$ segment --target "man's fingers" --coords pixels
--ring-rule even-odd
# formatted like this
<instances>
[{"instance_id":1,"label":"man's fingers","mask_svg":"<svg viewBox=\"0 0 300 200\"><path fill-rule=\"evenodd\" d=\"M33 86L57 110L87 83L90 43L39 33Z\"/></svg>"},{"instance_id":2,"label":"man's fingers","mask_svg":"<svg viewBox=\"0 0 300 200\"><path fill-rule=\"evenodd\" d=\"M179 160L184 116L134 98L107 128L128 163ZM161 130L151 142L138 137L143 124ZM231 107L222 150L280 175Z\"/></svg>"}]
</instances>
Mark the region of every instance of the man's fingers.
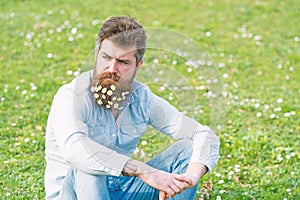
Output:
<instances>
[{"instance_id":1,"label":"man's fingers","mask_svg":"<svg viewBox=\"0 0 300 200\"><path fill-rule=\"evenodd\" d=\"M166 193L162 191L160 191L159 194L159 200L165 200L166 198Z\"/></svg>"},{"instance_id":2,"label":"man's fingers","mask_svg":"<svg viewBox=\"0 0 300 200\"><path fill-rule=\"evenodd\" d=\"M194 184L193 183L192 179L188 178L187 176L181 175L176 174L175 176L174 174L175 179L181 182L185 182L186 183L190 186Z\"/></svg>"}]
</instances>

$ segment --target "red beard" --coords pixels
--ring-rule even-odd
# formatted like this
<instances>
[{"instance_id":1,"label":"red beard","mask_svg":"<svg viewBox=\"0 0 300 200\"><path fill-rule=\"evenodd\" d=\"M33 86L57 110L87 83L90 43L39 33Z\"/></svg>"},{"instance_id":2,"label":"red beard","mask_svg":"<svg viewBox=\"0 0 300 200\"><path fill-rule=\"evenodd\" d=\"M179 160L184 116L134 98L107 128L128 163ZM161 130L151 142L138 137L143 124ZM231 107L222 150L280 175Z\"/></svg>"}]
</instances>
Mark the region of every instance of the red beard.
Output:
<instances>
[{"instance_id":1,"label":"red beard","mask_svg":"<svg viewBox=\"0 0 300 200\"><path fill-rule=\"evenodd\" d=\"M130 84L127 83L122 79L114 73L106 72L104 72L97 76L94 75L94 77L91 86L91 90L94 98L96 102L99 106L104 106L109 109L122 109L123 106L128 98L131 89Z\"/></svg>"}]
</instances>

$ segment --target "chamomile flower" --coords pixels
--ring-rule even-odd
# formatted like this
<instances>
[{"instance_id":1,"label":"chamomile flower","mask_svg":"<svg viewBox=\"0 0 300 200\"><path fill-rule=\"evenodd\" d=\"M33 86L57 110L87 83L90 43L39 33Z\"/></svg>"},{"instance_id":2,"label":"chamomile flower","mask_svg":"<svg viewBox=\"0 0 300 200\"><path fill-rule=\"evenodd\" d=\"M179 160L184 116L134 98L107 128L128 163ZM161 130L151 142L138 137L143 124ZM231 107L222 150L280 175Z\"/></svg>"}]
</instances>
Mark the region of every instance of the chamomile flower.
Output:
<instances>
[{"instance_id":1,"label":"chamomile flower","mask_svg":"<svg viewBox=\"0 0 300 200\"><path fill-rule=\"evenodd\" d=\"M100 106L101 105L103 104L102 100L98 100L97 102Z\"/></svg>"},{"instance_id":2,"label":"chamomile flower","mask_svg":"<svg viewBox=\"0 0 300 200\"><path fill-rule=\"evenodd\" d=\"M110 87L113 92L116 88L115 85L111 85Z\"/></svg>"},{"instance_id":3,"label":"chamomile flower","mask_svg":"<svg viewBox=\"0 0 300 200\"><path fill-rule=\"evenodd\" d=\"M107 88L102 88L101 92L104 94L107 92Z\"/></svg>"},{"instance_id":4,"label":"chamomile flower","mask_svg":"<svg viewBox=\"0 0 300 200\"><path fill-rule=\"evenodd\" d=\"M108 101L108 103L107 101L108 105L112 105L113 104L112 101Z\"/></svg>"},{"instance_id":5,"label":"chamomile flower","mask_svg":"<svg viewBox=\"0 0 300 200\"><path fill-rule=\"evenodd\" d=\"M107 95L111 96L113 94L112 90L108 90L107 93Z\"/></svg>"},{"instance_id":6,"label":"chamomile flower","mask_svg":"<svg viewBox=\"0 0 300 200\"><path fill-rule=\"evenodd\" d=\"M99 98L99 94L97 93L95 93L94 96L96 99Z\"/></svg>"},{"instance_id":7,"label":"chamomile flower","mask_svg":"<svg viewBox=\"0 0 300 200\"><path fill-rule=\"evenodd\" d=\"M95 91L98 92L102 89L102 86L99 85L99 86L95 88Z\"/></svg>"},{"instance_id":8,"label":"chamomile flower","mask_svg":"<svg viewBox=\"0 0 300 200\"><path fill-rule=\"evenodd\" d=\"M112 99L112 101L116 101L117 99L117 97L113 96Z\"/></svg>"},{"instance_id":9,"label":"chamomile flower","mask_svg":"<svg viewBox=\"0 0 300 200\"><path fill-rule=\"evenodd\" d=\"M117 103L116 103L113 105L114 109L115 109L119 108L119 104Z\"/></svg>"},{"instance_id":10,"label":"chamomile flower","mask_svg":"<svg viewBox=\"0 0 300 200\"><path fill-rule=\"evenodd\" d=\"M106 97L103 93L102 98L102 99L106 99Z\"/></svg>"},{"instance_id":11,"label":"chamomile flower","mask_svg":"<svg viewBox=\"0 0 300 200\"><path fill-rule=\"evenodd\" d=\"M95 87L93 85L91 88L91 92L95 92Z\"/></svg>"},{"instance_id":12,"label":"chamomile flower","mask_svg":"<svg viewBox=\"0 0 300 200\"><path fill-rule=\"evenodd\" d=\"M110 109L111 107L111 105L106 105L106 108Z\"/></svg>"}]
</instances>

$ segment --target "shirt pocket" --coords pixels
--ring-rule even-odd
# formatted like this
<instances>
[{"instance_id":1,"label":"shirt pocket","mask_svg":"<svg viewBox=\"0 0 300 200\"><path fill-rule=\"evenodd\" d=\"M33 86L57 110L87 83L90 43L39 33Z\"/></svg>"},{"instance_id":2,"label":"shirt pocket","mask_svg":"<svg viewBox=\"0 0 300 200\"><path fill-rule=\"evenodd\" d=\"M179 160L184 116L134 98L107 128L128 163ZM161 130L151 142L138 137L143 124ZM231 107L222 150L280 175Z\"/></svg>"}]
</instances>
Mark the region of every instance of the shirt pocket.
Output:
<instances>
[{"instance_id":1,"label":"shirt pocket","mask_svg":"<svg viewBox=\"0 0 300 200\"><path fill-rule=\"evenodd\" d=\"M132 123L121 124L119 134L118 140L120 145L127 145L135 148L136 145L140 138L146 130L147 129L147 125L145 124L136 124L132 122Z\"/></svg>"}]
</instances>

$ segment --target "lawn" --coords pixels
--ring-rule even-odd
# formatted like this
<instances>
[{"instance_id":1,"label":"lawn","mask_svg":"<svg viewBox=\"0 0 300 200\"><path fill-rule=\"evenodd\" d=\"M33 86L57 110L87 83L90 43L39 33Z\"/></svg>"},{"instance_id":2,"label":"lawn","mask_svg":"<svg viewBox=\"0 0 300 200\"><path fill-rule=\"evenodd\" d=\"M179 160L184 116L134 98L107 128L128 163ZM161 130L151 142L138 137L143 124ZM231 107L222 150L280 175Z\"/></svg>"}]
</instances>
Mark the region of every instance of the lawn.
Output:
<instances>
[{"instance_id":1,"label":"lawn","mask_svg":"<svg viewBox=\"0 0 300 200\"><path fill-rule=\"evenodd\" d=\"M165 98L181 110L206 125L210 125L214 120L222 125L222 130L218 132L221 141L220 158L216 168L200 180L196 199L300 199L300 49L300 0L273 1L227 0L223 1L177 0L128 1L104 0L97 2L92 0L76 1L13 0L0 2L1 44L0 64L0 199L44 199L43 179L45 163L44 157L45 127L53 96L61 85L67 83L80 73L91 68L90 62L98 31L103 20L112 15L129 15L134 17L146 27L153 27L159 30L175 31L183 38L189 38L196 45L194 49L183 43L181 48L194 53L200 49L213 62L209 76L187 61L187 56L162 49L148 49L145 58L145 66L138 78L149 85L155 93ZM143 138L134 156L138 159L147 160L173 141L150 129ZM216 76L226 96L219 99L224 103L214 104L209 97L211 81L210 76ZM215 107L224 112L213 115ZM163 44L172 44L166 37Z\"/></svg>"}]
</instances>

